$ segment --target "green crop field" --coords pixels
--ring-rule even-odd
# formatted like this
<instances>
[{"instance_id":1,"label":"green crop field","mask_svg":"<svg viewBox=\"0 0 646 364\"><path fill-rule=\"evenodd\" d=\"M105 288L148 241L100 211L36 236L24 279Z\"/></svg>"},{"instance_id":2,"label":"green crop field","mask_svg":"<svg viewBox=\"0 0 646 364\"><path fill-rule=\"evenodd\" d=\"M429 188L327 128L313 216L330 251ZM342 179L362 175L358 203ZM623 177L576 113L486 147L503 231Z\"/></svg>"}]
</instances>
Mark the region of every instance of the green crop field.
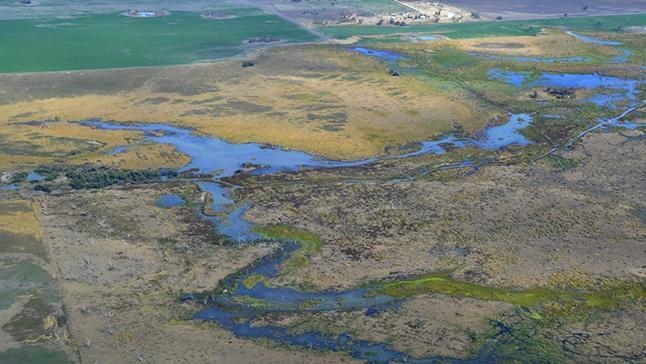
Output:
<instances>
[{"instance_id":1,"label":"green crop field","mask_svg":"<svg viewBox=\"0 0 646 364\"><path fill-rule=\"evenodd\" d=\"M244 49L246 40L252 37L268 36L291 42L314 40L313 36L291 23L276 16L264 14L255 9L240 9L234 12L238 17L230 19L205 19L199 13L175 12L166 17L143 18L127 17L117 13L60 19L0 20L0 73L6 73L116 68L146 66L158 66L190 63L202 60L222 58L236 55Z\"/></svg>"},{"instance_id":2,"label":"green crop field","mask_svg":"<svg viewBox=\"0 0 646 364\"><path fill-rule=\"evenodd\" d=\"M646 26L646 14L605 16L558 19L515 21L500 21L447 24L431 24L402 26L363 26L353 25L331 26L323 26L319 28L321 32L340 39L356 36L370 36L415 33L439 33L455 39L491 36L507 36L536 35L542 26L565 26L584 30L597 31L619 31L626 27L635 26Z\"/></svg>"}]
</instances>

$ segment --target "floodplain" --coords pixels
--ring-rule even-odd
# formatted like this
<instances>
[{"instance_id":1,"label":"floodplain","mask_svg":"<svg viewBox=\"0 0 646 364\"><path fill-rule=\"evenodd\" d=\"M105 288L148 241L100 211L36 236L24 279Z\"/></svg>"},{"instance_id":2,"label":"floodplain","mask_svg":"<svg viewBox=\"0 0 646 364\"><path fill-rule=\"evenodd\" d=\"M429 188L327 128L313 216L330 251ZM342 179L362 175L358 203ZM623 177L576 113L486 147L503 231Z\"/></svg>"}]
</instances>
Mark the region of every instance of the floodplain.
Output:
<instances>
[{"instance_id":1,"label":"floodplain","mask_svg":"<svg viewBox=\"0 0 646 364\"><path fill-rule=\"evenodd\" d=\"M646 39L639 33L616 28L615 24L640 25L643 14L604 18L557 19L546 21L474 23L401 27L320 27L340 41L275 45L226 60L159 67L0 74L0 322L0 361L59 362L281 362L458 363L497 362L638 363L646 360L646 271L645 74ZM171 16L136 20L163 22L186 13L170 12Z\"/></svg>"}]
</instances>

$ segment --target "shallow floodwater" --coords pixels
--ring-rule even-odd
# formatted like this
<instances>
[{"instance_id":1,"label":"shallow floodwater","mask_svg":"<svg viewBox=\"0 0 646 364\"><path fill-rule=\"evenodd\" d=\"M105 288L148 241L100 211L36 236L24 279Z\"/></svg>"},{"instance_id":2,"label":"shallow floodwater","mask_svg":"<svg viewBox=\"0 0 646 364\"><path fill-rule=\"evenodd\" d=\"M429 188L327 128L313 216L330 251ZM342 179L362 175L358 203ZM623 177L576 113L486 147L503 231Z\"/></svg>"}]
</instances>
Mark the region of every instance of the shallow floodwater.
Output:
<instances>
[{"instance_id":1,"label":"shallow floodwater","mask_svg":"<svg viewBox=\"0 0 646 364\"><path fill-rule=\"evenodd\" d=\"M276 287L267 287L262 281L247 289L242 282L248 277L260 275L266 278L278 276L278 267L296 251L301 247L296 243L288 243L283 246L279 253L271 257L264 258L251 268L225 283L236 289L225 294L206 296L189 295L183 298L211 306L193 315L194 319L216 322L240 337L269 339L286 344L296 345L313 349L349 352L355 358L366 360L371 363L407 362L412 363L431 363L439 361L462 362L450 358L438 357L416 359L405 353L388 348L387 344L353 339L348 333L335 336L313 331L301 333L294 333L284 327L254 325L253 321L258 315L275 312L306 311L312 312L319 311L366 309L377 313L383 308L388 308L398 304L398 300L393 297L371 293L367 287L345 291L303 292L292 288ZM263 308L255 308L241 302L241 299L262 300Z\"/></svg>"},{"instance_id":2,"label":"shallow floodwater","mask_svg":"<svg viewBox=\"0 0 646 364\"><path fill-rule=\"evenodd\" d=\"M286 344L315 349L347 352L354 357L372 363L406 362L411 363L470 363L489 362L492 354L486 345L474 358L466 360L442 357L414 358L407 354L389 348L388 344L354 339L347 334L331 335L314 331L294 334L287 327L254 324L254 320L265 314L284 312L362 310L376 315L380 310L394 307L403 301L393 297L380 294L371 285L345 291L306 292L292 288L267 286L262 280L246 288L244 279L259 275L267 279L278 275L279 267L301 247L299 243L285 243L276 254L264 257L251 266L225 279L222 284L231 289L223 293L187 295L183 298L206 304L208 308L197 313L193 319L213 321L240 337L263 338ZM97 121L88 121L83 124L104 129L142 130L149 141L174 145L177 150L190 156L191 160L181 171L193 170L216 175L211 182L199 182L200 189L212 195L212 216L202 215L217 226L218 232L242 242L256 238L251 225L241 217L249 205L236 205L230 194L231 187L223 185L217 180L244 168L250 173L261 174L297 170L303 168L332 168L364 165L378 160L372 159L348 162L332 161L315 157L306 153L264 146L255 143L233 144L217 138L194 134L193 130L162 124L142 124L134 125L114 124ZM422 147L417 151L390 158L401 158L430 153L440 154L446 152L445 146L450 145L456 148L473 147L488 149L498 149L513 145L525 145L532 142L518 132L532 123L532 116L525 114L512 114L507 123L487 128L476 138L458 138L451 136L422 142ZM545 83L573 80L586 85L599 85L606 79L595 76L590 80L584 77L583 81L568 76L548 75L542 78ZM627 93L634 92L635 85L625 80L611 80ZM520 77L519 85L524 84L526 75L495 71L492 77ZM456 166L473 166L472 162L466 161ZM606 120L604 125L612 125L618 119ZM261 302L261 306L251 305L246 302ZM173 203L174 197L167 197Z\"/></svg>"},{"instance_id":3,"label":"shallow floodwater","mask_svg":"<svg viewBox=\"0 0 646 364\"><path fill-rule=\"evenodd\" d=\"M615 64L626 62L627 58L632 54L630 50L626 49L624 49L622 50L623 54L615 57L610 61L610 63Z\"/></svg>"},{"instance_id":4,"label":"shallow floodwater","mask_svg":"<svg viewBox=\"0 0 646 364\"><path fill-rule=\"evenodd\" d=\"M454 136L447 136L438 140L422 141L422 148L416 151L402 155L401 157L407 157L425 154L443 154L447 151L443 146L450 145L455 148L474 147L485 149L500 149L512 145L526 145L531 144L531 141L519 133L520 130L530 125L533 120L530 114L512 114L507 123L501 125L489 127L483 131L480 137L476 139L466 138L458 138Z\"/></svg>"},{"instance_id":5,"label":"shallow floodwater","mask_svg":"<svg viewBox=\"0 0 646 364\"><path fill-rule=\"evenodd\" d=\"M116 155L124 153L129 149L127 146L118 146L106 152L106 154L111 155Z\"/></svg>"},{"instance_id":6,"label":"shallow floodwater","mask_svg":"<svg viewBox=\"0 0 646 364\"><path fill-rule=\"evenodd\" d=\"M361 47L351 48L351 50L367 56L376 57L384 60L388 62L392 62L405 58L401 55L396 53L386 51L369 49Z\"/></svg>"},{"instance_id":7,"label":"shallow floodwater","mask_svg":"<svg viewBox=\"0 0 646 364\"><path fill-rule=\"evenodd\" d=\"M34 172L29 172L26 178L26 180L29 182L39 182L45 179L46 178Z\"/></svg>"},{"instance_id":8,"label":"shallow floodwater","mask_svg":"<svg viewBox=\"0 0 646 364\"><path fill-rule=\"evenodd\" d=\"M156 14L156 12L152 11L139 11L134 15L137 17L154 17Z\"/></svg>"},{"instance_id":9,"label":"shallow floodwater","mask_svg":"<svg viewBox=\"0 0 646 364\"><path fill-rule=\"evenodd\" d=\"M254 143L233 144L218 138L195 134L194 130L163 124L115 124L95 120L82 122L83 124L106 130L138 130L144 132L146 139L156 143L174 145L178 151L188 155L192 160L179 171L193 170L203 173L211 173L215 175L213 182L199 182L200 189L211 194L213 201L209 209L218 214L214 216L203 215L215 224L219 233L240 241L252 240L258 236L252 232L252 224L241 218L248 206L236 206L230 195L230 187L225 187L218 182L219 178L231 176L245 167L253 174L265 174L309 168L331 168L359 166L375 162L376 158L354 161L333 161L319 158L303 152L270 147ZM486 149L499 149L511 145L525 145L531 142L519 133L519 130L529 125L532 120L531 116L523 114L511 115L507 123L485 129L478 139L461 139L451 136L422 142L422 147L417 151L397 156L401 158L431 153L440 154L445 153L444 144L459 148L468 146Z\"/></svg>"},{"instance_id":10,"label":"shallow floodwater","mask_svg":"<svg viewBox=\"0 0 646 364\"><path fill-rule=\"evenodd\" d=\"M423 41L434 41L440 39L440 37L436 35L422 35L415 37L412 39Z\"/></svg>"},{"instance_id":11,"label":"shallow floodwater","mask_svg":"<svg viewBox=\"0 0 646 364\"><path fill-rule=\"evenodd\" d=\"M175 194L163 194L156 202L156 204L160 207L165 208L169 208L177 206L180 206L184 204L184 200L179 196Z\"/></svg>"},{"instance_id":12,"label":"shallow floodwater","mask_svg":"<svg viewBox=\"0 0 646 364\"><path fill-rule=\"evenodd\" d=\"M118 124L96 121L85 121L83 124L106 130L137 130L145 132L146 139L157 143L174 145L178 151L190 156L191 160L181 171L196 170L202 173L213 173L220 177L231 176L245 164L256 165L255 173L273 173L281 171L293 171L302 168L306 168L354 166L373 161L372 159L363 161L347 162L330 161L318 158L303 152L270 147L255 143L236 144L227 142L222 139L195 134L193 129L176 127L166 124L138 124L134 125Z\"/></svg>"},{"instance_id":13,"label":"shallow floodwater","mask_svg":"<svg viewBox=\"0 0 646 364\"><path fill-rule=\"evenodd\" d=\"M621 91L622 98L627 99L632 102L636 102L637 88L639 81L609 76L604 76L596 73L588 74L570 74L542 73L537 77L533 77L529 72L517 71L511 71L494 68L488 72L490 77L517 87L525 86L530 87L557 87L587 89L612 89ZM598 96L595 98L587 99L593 102L608 103L611 99ZM618 99L614 95L612 99Z\"/></svg>"},{"instance_id":14,"label":"shallow floodwater","mask_svg":"<svg viewBox=\"0 0 646 364\"><path fill-rule=\"evenodd\" d=\"M181 168L180 171L194 170L203 173L211 173L216 175L214 183L200 183L201 190L212 193L213 201L211 209L216 212L230 211L236 203L229 197L228 189L216 182L219 178L231 176L237 171L245 167L251 168L250 173L257 174L273 173L284 171L293 171L304 168L325 168L357 166L372 162L376 159L369 159L349 162L325 160L299 151L289 150L266 146L254 143L233 144L218 138L198 135L191 129L175 127L167 124L139 124L135 125L117 124L98 121L85 121L83 124L102 129L111 130L138 130L144 132L147 140L157 143L174 145L178 151L190 156L191 160L188 164ZM239 208L231 210L228 217L207 217L217 223L219 232L235 239L243 237L251 238L255 236L251 231L252 225L241 218L244 209Z\"/></svg>"},{"instance_id":15,"label":"shallow floodwater","mask_svg":"<svg viewBox=\"0 0 646 364\"><path fill-rule=\"evenodd\" d=\"M604 40L591 37L579 34L571 31L567 31L566 33L577 38L578 39L586 43L590 43L594 44L614 46L620 46L624 45L624 43L617 41ZM625 62L630 55L631 55L631 51L627 49L622 49L623 54L615 57L609 61L613 64L621 63Z\"/></svg>"}]
</instances>

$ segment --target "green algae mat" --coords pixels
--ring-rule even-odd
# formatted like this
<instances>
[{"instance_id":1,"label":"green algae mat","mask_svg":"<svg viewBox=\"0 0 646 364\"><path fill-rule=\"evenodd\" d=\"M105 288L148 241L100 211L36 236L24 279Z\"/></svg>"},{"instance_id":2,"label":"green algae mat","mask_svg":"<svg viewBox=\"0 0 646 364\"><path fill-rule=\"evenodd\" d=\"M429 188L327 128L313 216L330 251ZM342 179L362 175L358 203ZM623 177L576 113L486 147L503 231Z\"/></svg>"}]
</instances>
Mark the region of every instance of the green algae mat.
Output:
<instances>
[{"instance_id":1,"label":"green algae mat","mask_svg":"<svg viewBox=\"0 0 646 364\"><path fill-rule=\"evenodd\" d=\"M294 42L314 40L313 36L295 25L274 15L267 15L255 9L239 9L234 12L236 17L221 19L203 18L200 13L172 12L167 16L146 18L128 17L118 13L94 15L69 18L19 20L0 21L0 73L56 71L175 65L233 56L250 46L245 42L251 38L266 37L266 39Z\"/></svg>"}]
</instances>

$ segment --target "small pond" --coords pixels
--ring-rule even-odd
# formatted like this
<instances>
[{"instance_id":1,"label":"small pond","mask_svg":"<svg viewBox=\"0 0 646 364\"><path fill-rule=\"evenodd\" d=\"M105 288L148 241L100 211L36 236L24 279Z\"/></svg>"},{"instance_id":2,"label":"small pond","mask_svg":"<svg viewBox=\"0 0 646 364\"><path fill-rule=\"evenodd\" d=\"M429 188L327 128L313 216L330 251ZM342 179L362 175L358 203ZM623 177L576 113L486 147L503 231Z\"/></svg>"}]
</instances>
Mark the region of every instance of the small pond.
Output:
<instances>
[{"instance_id":1,"label":"small pond","mask_svg":"<svg viewBox=\"0 0 646 364\"><path fill-rule=\"evenodd\" d=\"M175 194L163 194L156 202L157 206L164 208L170 208L172 207L184 205L184 200L179 196Z\"/></svg>"}]
</instances>

